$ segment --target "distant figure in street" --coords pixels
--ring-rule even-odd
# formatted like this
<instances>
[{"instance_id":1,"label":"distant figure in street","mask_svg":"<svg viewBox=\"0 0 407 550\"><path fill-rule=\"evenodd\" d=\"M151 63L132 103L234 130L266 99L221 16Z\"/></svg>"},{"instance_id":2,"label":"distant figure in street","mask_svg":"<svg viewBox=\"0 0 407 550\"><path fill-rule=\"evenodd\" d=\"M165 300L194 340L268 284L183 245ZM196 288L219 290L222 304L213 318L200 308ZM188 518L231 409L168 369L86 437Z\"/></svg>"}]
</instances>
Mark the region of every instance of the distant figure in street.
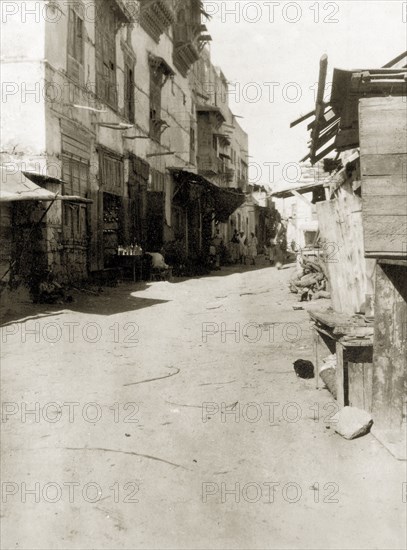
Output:
<instances>
[{"instance_id":1,"label":"distant figure in street","mask_svg":"<svg viewBox=\"0 0 407 550\"><path fill-rule=\"evenodd\" d=\"M279 270L281 269L285 259L287 251L286 226L285 221L281 220L277 225L275 238L276 242L276 265Z\"/></svg>"},{"instance_id":2,"label":"distant figure in street","mask_svg":"<svg viewBox=\"0 0 407 550\"><path fill-rule=\"evenodd\" d=\"M233 263L238 263L240 257L239 250L240 245L239 238L239 234L237 230L238 229L235 229L231 240L230 245L231 258Z\"/></svg>"},{"instance_id":3,"label":"distant figure in street","mask_svg":"<svg viewBox=\"0 0 407 550\"><path fill-rule=\"evenodd\" d=\"M215 269L220 270L220 262L221 248L223 241L219 229L217 229L215 234L212 238L210 248L210 254L214 257Z\"/></svg>"},{"instance_id":4,"label":"distant figure in street","mask_svg":"<svg viewBox=\"0 0 407 550\"><path fill-rule=\"evenodd\" d=\"M240 264L246 264L247 250L247 240L245 235L243 231L241 231L239 237L239 252Z\"/></svg>"},{"instance_id":5,"label":"distant figure in street","mask_svg":"<svg viewBox=\"0 0 407 550\"><path fill-rule=\"evenodd\" d=\"M150 279L151 281L154 276L157 281L157 277L160 280L165 280L166 278L171 276L171 267L165 262L165 258L161 253L157 252L147 252L143 255L145 260L149 259L149 261L144 263L144 268L148 269Z\"/></svg>"},{"instance_id":6,"label":"distant figure in street","mask_svg":"<svg viewBox=\"0 0 407 550\"><path fill-rule=\"evenodd\" d=\"M269 241L269 246L268 250L269 254L269 260L272 267L275 263L277 256L277 242L276 235L272 236Z\"/></svg>"},{"instance_id":7,"label":"distant figure in street","mask_svg":"<svg viewBox=\"0 0 407 550\"><path fill-rule=\"evenodd\" d=\"M252 231L251 236L251 237L249 241L248 252L249 259L250 259L253 265L255 265L257 254L258 240L254 233Z\"/></svg>"}]
</instances>

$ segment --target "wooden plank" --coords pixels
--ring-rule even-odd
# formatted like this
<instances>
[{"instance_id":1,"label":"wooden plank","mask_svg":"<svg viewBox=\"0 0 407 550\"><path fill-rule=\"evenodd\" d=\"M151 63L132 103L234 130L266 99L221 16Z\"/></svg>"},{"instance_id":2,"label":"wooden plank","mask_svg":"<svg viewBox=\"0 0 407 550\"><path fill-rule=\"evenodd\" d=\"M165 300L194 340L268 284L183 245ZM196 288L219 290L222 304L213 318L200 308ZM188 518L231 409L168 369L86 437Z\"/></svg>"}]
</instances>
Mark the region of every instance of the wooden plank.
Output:
<instances>
[{"instance_id":1,"label":"wooden plank","mask_svg":"<svg viewBox=\"0 0 407 550\"><path fill-rule=\"evenodd\" d=\"M316 389L320 388L319 387L319 382L320 364L319 343L319 335L318 333L314 328L313 333L313 339L315 358L315 377Z\"/></svg>"},{"instance_id":2,"label":"wooden plank","mask_svg":"<svg viewBox=\"0 0 407 550\"><path fill-rule=\"evenodd\" d=\"M328 63L328 58L325 53L320 60L320 64L318 86L316 99L315 116L315 125L312 131L311 136L311 144L310 153L312 158L316 156L316 154L318 147L317 143L319 138L320 127L324 124L324 120L323 116L325 111L324 97L326 80ZM318 162L315 159L314 162Z\"/></svg>"},{"instance_id":3,"label":"wooden plank","mask_svg":"<svg viewBox=\"0 0 407 550\"><path fill-rule=\"evenodd\" d=\"M0 203L0 240L2 245L0 249L0 277L5 277L1 280L4 282L8 282L10 278L10 263L12 259L13 240L14 228L12 224L12 203Z\"/></svg>"},{"instance_id":4,"label":"wooden plank","mask_svg":"<svg viewBox=\"0 0 407 550\"><path fill-rule=\"evenodd\" d=\"M380 76L374 77L374 79L368 82L362 82L359 89L359 95L363 95L366 97L372 96L376 97L381 94L385 94L386 93L393 96L404 96L406 89L406 84L405 80L400 78L400 75L390 75L386 78L381 78Z\"/></svg>"},{"instance_id":5,"label":"wooden plank","mask_svg":"<svg viewBox=\"0 0 407 550\"><path fill-rule=\"evenodd\" d=\"M320 234L326 248L333 246L333 251L335 255L338 240L336 230L336 225L332 223L335 215L334 200L317 203L317 209ZM329 281L331 289L331 294L332 306L334 310L340 312L342 311L341 296L340 288L344 283L341 278L341 271L338 272L337 266L338 258L333 257L326 259L326 266L329 277Z\"/></svg>"},{"instance_id":6,"label":"wooden plank","mask_svg":"<svg viewBox=\"0 0 407 550\"><path fill-rule=\"evenodd\" d=\"M348 386L349 394L349 405L364 409L370 411L372 394L373 348L373 343L371 340L368 345L361 347L354 345L350 348L346 346L346 353L344 361L347 360Z\"/></svg>"},{"instance_id":7,"label":"wooden plank","mask_svg":"<svg viewBox=\"0 0 407 550\"><path fill-rule=\"evenodd\" d=\"M302 116L294 121L290 124L290 128L292 128L306 120L315 114L315 110L312 111Z\"/></svg>"},{"instance_id":8,"label":"wooden plank","mask_svg":"<svg viewBox=\"0 0 407 550\"><path fill-rule=\"evenodd\" d=\"M332 305L335 311L352 314L359 311L365 299L367 281L366 276L366 267L361 210L362 206L360 197L354 195L350 180L341 186L336 192L336 199L317 204L317 209L321 239L325 244L326 250L332 252L327 260L327 268L331 290Z\"/></svg>"},{"instance_id":9,"label":"wooden plank","mask_svg":"<svg viewBox=\"0 0 407 550\"><path fill-rule=\"evenodd\" d=\"M367 285L366 266L363 232L363 228L361 206L361 202L360 198L352 193L344 197L345 203L340 206L347 212L347 225L344 237L347 266L351 265L353 270L354 292L353 311L359 312L366 298Z\"/></svg>"},{"instance_id":10,"label":"wooden plank","mask_svg":"<svg viewBox=\"0 0 407 550\"><path fill-rule=\"evenodd\" d=\"M363 400L364 404L363 409L371 413L372 409L372 404L373 382L373 363L363 363Z\"/></svg>"},{"instance_id":11,"label":"wooden plank","mask_svg":"<svg viewBox=\"0 0 407 550\"><path fill-rule=\"evenodd\" d=\"M366 252L375 252L379 251L383 254L388 253L396 253L401 255L405 255L407 250L407 216L402 216L385 215L381 216L365 216L364 221L364 234L365 248Z\"/></svg>"},{"instance_id":12,"label":"wooden plank","mask_svg":"<svg viewBox=\"0 0 407 550\"><path fill-rule=\"evenodd\" d=\"M364 397L363 384L363 364L360 363L348 362L348 372L349 394L349 406L351 406L363 409L364 407L364 402L363 395Z\"/></svg>"},{"instance_id":13,"label":"wooden plank","mask_svg":"<svg viewBox=\"0 0 407 550\"><path fill-rule=\"evenodd\" d=\"M391 196L407 196L407 180L403 180L401 176L396 174L392 176L389 175L385 176L364 176L362 182L362 196L366 197L370 195Z\"/></svg>"},{"instance_id":14,"label":"wooden plank","mask_svg":"<svg viewBox=\"0 0 407 550\"><path fill-rule=\"evenodd\" d=\"M390 265L404 265L407 257L407 251L405 250L401 252L392 253L390 252L372 251L366 252L365 255L367 259L373 259L378 262L379 261L385 265L386 260ZM406 245L407 248L407 242Z\"/></svg>"},{"instance_id":15,"label":"wooden plank","mask_svg":"<svg viewBox=\"0 0 407 550\"><path fill-rule=\"evenodd\" d=\"M91 144L91 135L82 127L77 123L62 118L60 122L61 128L62 152L75 155L86 160L90 160Z\"/></svg>"},{"instance_id":16,"label":"wooden plank","mask_svg":"<svg viewBox=\"0 0 407 550\"><path fill-rule=\"evenodd\" d=\"M340 326L349 328L370 326L370 322L369 324L364 317L360 316L352 316L334 311L308 311L311 318L329 327L334 328Z\"/></svg>"},{"instance_id":17,"label":"wooden plank","mask_svg":"<svg viewBox=\"0 0 407 550\"><path fill-rule=\"evenodd\" d=\"M405 431L404 421L405 391L407 380L406 331L407 323L407 268L399 266L387 266L378 264L376 271L375 321L373 365L373 383L372 410L375 426L380 430L396 430Z\"/></svg>"},{"instance_id":18,"label":"wooden plank","mask_svg":"<svg viewBox=\"0 0 407 550\"><path fill-rule=\"evenodd\" d=\"M301 194L296 190L294 189L290 191L293 195L303 201L308 207L312 207L312 202L303 195Z\"/></svg>"},{"instance_id":19,"label":"wooden plank","mask_svg":"<svg viewBox=\"0 0 407 550\"><path fill-rule=\"evenodd\" d=\"M71 154L81 158L85 160L90 160L90 141L88 145L84 145L79 141L71 137L66 136L62 135L62 152L66 154Z\"/></svg>"},{"instance_id":20,"label":"wooden plank","mask_svg":"<svg viewBox=\"0 0 407 550\"><path fill-rule=\"evenodd\" d=\"M407 128L407 104L402 97L389 97L379 98L375 97L373 98L362 98L359 102L359 118L360 140L361 156L368 154L396 154L400 153L407 154L407 142L406 138Z\"/></svg>"},{"instance_id":21,"label":"wooden plank","mask_svg":"<svg viewBox=\"0 0 407 550\"><path fill-rule=\"evenodd\" d=\"M322 159L335 149L335 143L330 144L327 148L320 152L315 156L313 158L313 162L314 164L318 162L318 161Z\"/></svg>"},{"instance_id":22,"label":"wooden plank","mask_svg":"<svg viewBox=\"0 0 407 550\"><path fill-rule=\"evenodd\" d=\"M347 148L351 146L359 146L359 128L351 129L346 129L340 130L336 138L335 143L336 147L339 149L343 148Z\"/></svg>"},{"instance_id":23,"label":"wooden plank","mask_svg":"<svg viewBox=\"0 0 407 550\"><path fill-rule=\"evenodd\" d=\"M384 265L394 265L407 267L407 258L406 260L386 259L379 259L378 262L379 264ZM407 255L407 250L406 253Z\"/></svg>"},{"instance_id":24,"label":"wooden plank","mask_svg":"<svg viewBox=\"0 0 407 550\"><path fill-rule=\"evenodd\" d=\"M392 177L399 176L403 182L407 182L407 156L404 154L365 154L360 158L361 172L362 178L366 176L388 176Z\"/></svg>"},{"instance_id":25,"label":"wooden plank","mask_svg":"<svg viewBox=\"0 0 407 550\"><path fill-rule=\"evenodd\" d=\"M402 216L407 217L407 195L373 195L372 194L363 196L362 201L364 218L371 216L387 216L385 215ZM406 242L407 240L407 234L406 236Z\"/></svg>"},{"instance_id":26,"label":"wooden plank","mask_svg":"<svg viewBox=\"0 0 407 550\"><path fill-rule=\"evenodd\" d=\"M390 68L392 67L401 61L402 61L406 58L407 54L407 52L403 52L403 53L398 55L397 57L393 59L383 66L383 68Z\"/></svg>"},{"instance_id":27,"label":"wooden plank","mask_svg":"<svg viewBox=\"0 0 407 550\"><path fill-rule=\"evenodd\" d=\"M364 257L364 250L363 233L361 211L361 199L353 193L351 182L347 182L337 190L336 213L337 232L340 237L338 241L338 250L339 264L338 269L342 270L344 282L343 286L340 290L342 293L342 311L348 313L354 313L359 311L365 299L366 289L366 265Z\"/></svg>"}]
</instances>

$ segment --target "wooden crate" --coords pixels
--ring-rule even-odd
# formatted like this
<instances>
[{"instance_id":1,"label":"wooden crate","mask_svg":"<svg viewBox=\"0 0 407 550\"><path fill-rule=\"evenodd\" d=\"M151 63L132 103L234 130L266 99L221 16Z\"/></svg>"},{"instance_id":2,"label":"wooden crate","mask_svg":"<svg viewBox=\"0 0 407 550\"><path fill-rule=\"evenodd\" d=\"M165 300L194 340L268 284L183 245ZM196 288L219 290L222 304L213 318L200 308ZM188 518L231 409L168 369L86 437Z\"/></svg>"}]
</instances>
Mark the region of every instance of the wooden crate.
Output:
<instances>
[{"instance_id":1,"label":"wooden crate","mask_svg":"<svg viewBox=\"0 0 407 550\"><path fill-rule=\"evenodd\" d=\"M364 245L366 256L377 258L407 258L407 102L405 97L387 97L383 98L365 98L360 100L359 108L361 165L363 213Z\"/></svg>"}]
</instances>

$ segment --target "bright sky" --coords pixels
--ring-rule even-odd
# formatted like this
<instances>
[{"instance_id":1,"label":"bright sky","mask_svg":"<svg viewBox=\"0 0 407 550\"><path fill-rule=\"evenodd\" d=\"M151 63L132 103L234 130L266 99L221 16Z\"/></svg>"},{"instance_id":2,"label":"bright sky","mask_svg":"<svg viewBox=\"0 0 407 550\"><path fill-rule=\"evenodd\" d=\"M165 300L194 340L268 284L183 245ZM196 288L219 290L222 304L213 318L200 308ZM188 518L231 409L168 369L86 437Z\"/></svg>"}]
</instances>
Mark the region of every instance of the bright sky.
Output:
<instances>
[{"instance_id":1,"label":"bright sky","mask_svg":"<svg viewBox=\"0 0 407 550\"><path fill-rule=\"evenodd\" d=\"M341 0L334 2L296 1L205 0L205 10L214 16L206 25L213 39L211 49L213 62L221 67L230 83L230 102L233 113L245 117L238 120L248 133L252 181L277 186L285 175L292 181L296 178L297 170L286 163L297 162L307 153L308 134L306 127L308 121L290 130L289 124L298 117L314 109L316 84L318 80L319 60L324 53L328 55L328 74L327 83L331 82L333 68L351 69L380 67L407 49L407 2L398 0ZM274 171L267 163L279 163Z\"/></svg>"}]
</instances>

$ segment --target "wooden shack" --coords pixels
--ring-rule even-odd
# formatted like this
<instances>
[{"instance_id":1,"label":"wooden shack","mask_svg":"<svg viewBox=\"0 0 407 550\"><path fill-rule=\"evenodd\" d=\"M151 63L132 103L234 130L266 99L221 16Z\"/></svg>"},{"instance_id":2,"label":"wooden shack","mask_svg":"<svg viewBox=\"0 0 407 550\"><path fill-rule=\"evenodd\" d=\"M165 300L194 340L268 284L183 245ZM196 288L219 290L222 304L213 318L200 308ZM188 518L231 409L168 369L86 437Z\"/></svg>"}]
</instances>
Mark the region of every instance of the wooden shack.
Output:
<instances>
[{"instance_id":1,"label":"wooden shack","mask_svg":"<svg viewBox=\"0 0 407 550\"><path fill-rule=\"evenodd\" d=\"M375 421L374 432L398 455L405 454L407 369L407 352L406 348L407 330L407 106L406 97L361 98L359 105L360 137L364 243L366 257L377 259L374 308L375 314L372 391L372 411Z\"/></svg>"},{"instance_id":2,"label":"wooden shack","mask_svg":"<svg viewBox=\"0 0 407 550\"><path fill-rule=\"evenodd\" d=\"M320 339L325 342L328 353L336 348L338 401L342 405L354 405L371 411L374 422L372 433L398 458L406 458L407 315L407 51L381 68L346 71L335 69L330 102L323 100L327 70L327 56L321 59L318 95L315 110L294 122L292 126L314 115L316 119L307 126L311 131L310 151L304 160L310 159L313 164L336 150L336 160L341 159L343 167L324 183L329 192L329 199L317 205L321 238L332 245L334 254L327 263L332 293L333 314L314 316L317 346L316 353L318 363Z\"/></svg>"}]
</instances>

